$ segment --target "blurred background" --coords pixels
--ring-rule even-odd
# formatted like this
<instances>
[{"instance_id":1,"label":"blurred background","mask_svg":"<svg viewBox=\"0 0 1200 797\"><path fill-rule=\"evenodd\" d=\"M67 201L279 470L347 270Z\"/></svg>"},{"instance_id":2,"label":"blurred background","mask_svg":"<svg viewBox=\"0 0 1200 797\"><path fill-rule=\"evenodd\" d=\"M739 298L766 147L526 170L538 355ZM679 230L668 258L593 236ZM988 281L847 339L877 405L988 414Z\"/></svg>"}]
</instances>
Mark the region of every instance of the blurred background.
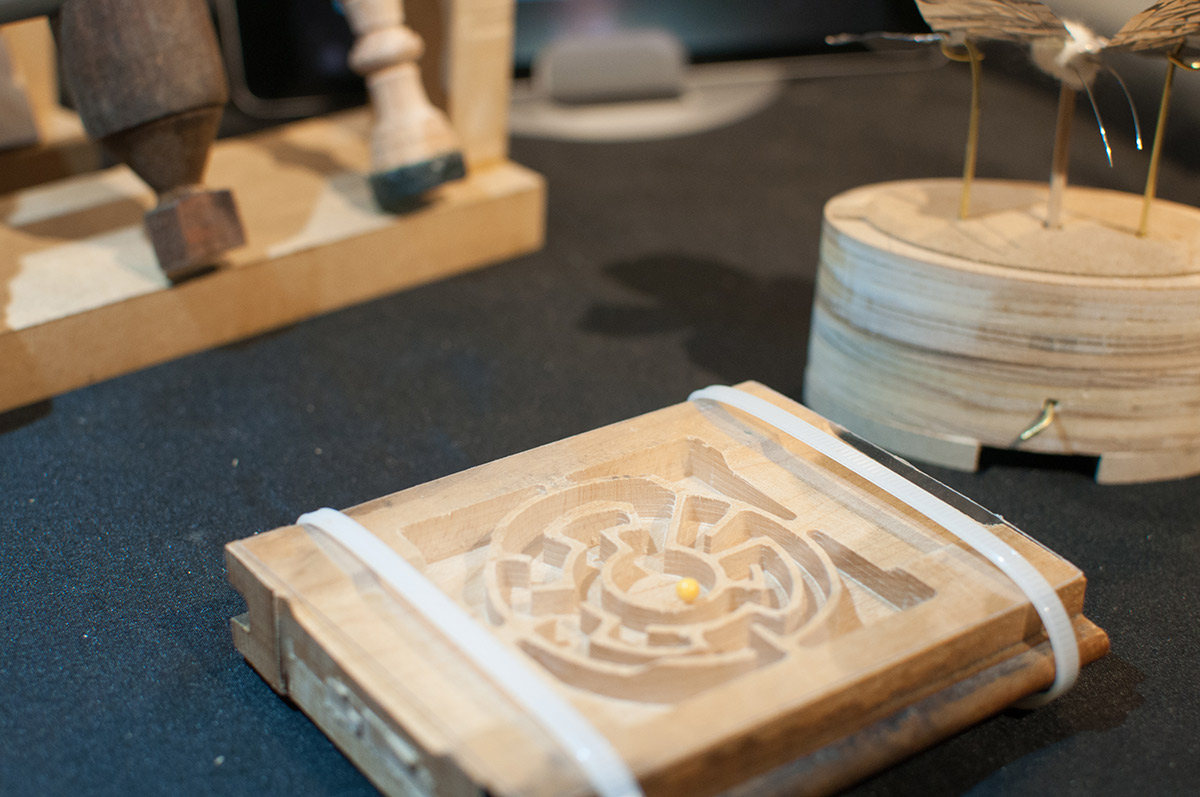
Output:
<instances>
[{"instance_id":1,"label":"blurred background","mask_svg":"<svg viewBox=\"0 0 1200 797\"><path fill-rule=\"evenodd\" d=\"M878 41L840 47L826 45L825 36L838 33L921 32L929 30L911 0L611 0L517 0L513 66L515 72L513 130L516 135L593 139L665 137L727 123L761 109L776 96L766 85L791 80L944 66L934 47ZM353 39L335 2L328 0L212 0L233 90L223 134L237 134L277 122L359 105L366 100L362 81L345 66ZM1164 68L1163 58L1110 52L1104 59L1127 80L1145 128L1153 125ZM1082 21L1102 35L1112 35L1133 15L1150 4L1145 0L1052 0L1048 4L1060 17ZM538 80L539 63L550 72L548 55L562 42L585 42L587 53L571 52L553 62L561 87L565 70L573 86L593 78L599 81L605 112L561 108L563 98L546 89L547 79ZM1180 76L1166 147L1176 156L1193 163L1200 159L1187 140L1200 119L1200 81ZM986 46L988 72L1002 71L1055 92L1055 82L1032 67L1023 47L991 41ZM1112 76L1102 74L1095 87L1096 101L1115 134L1133 135L1125 96ZM415 27L434 34L448 23L437 0L408 0L407 11ZM643 53L637 35L648 31L675 44L676 52ZM437 101L437 45L431 42L432 54L423 67L430 74L431 94ZM679 100L687 95L702 118L683 120ZM615 108L625 100L646 100L649 93L657 101ZM867 51L881 58L873 67L863 59ZM713 85L724 87L725 95L713 94ZM638 69L645 81L639 88Z\"/></svg>"}]
</instances>

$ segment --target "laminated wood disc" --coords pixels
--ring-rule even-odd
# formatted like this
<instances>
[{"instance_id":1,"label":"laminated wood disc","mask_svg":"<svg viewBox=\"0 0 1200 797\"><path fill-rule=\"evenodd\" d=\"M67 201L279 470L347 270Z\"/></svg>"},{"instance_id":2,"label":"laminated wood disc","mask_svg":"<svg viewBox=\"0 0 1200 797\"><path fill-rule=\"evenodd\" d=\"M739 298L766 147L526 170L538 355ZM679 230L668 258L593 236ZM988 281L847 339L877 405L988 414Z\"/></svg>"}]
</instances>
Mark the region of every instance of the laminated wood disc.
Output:
<instances>
[{"instance_id":1,"label":"laminated wood disc","mask_svg":"<svg viewBox=\"0 0 1200 797\"><path fill-rule=\"evenodd\" d=\"M1042 184L992 180L975 183L968 219L957 218L960 180L901 181L862 187L835 197L826 205L805 387L805 401L819 412L897 453L948 467L974 470L982 447L1099 457L1098 482L1131 482L1180 477L1200 473L1200 209L1160 200L1153 205L1148 236L1136 235L1142 197L1100 189L1068 187L1060 230L1044 227L1047 188ZM1037 434L1021 439L1050 406L1049 423Z\"/></svg>"}]
</instances>

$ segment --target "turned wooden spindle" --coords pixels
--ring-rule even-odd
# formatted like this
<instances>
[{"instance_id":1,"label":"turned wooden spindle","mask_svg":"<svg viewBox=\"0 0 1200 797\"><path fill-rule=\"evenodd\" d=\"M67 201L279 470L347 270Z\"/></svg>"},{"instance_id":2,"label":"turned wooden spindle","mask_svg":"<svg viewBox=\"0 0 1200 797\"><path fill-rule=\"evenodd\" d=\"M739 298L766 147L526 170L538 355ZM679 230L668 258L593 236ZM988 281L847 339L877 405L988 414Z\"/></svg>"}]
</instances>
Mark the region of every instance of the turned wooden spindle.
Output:
<instances>
[{"instance_id":1,"label":"turned wooden spindle","mask_svg":"<svg viewBox=\"0 0 1200 797\"><path fill-rule=\"evenodd\" d=\"M463 177L465 169L458 140L445 114L431 103L425 91L417 61L425 50L421 37L405 25L401 0L343 0L343 6L357 40L349 55L350 67L365 78L375 115L371 138L371 185L377 201L384 210L397 211L410 207L421 194L445 182Z\"/></svg>"},{"instance_id":2,"label":"turned wooden spindle","mask_svg":"<svg viewBox=\"0 0 1200 797\"><path fill-rule=\"evenodd\" d=\"M52 20L62 59L63 76L87 132L131 168L158 193L158 205L145 214L145 227L163 271L175 281L212 267L225 251L244 244L243 230L230 191L203 189L201 182L227 97L227 87L219 50L205 0L64 0Z\"/></svg>"}]
</instances>

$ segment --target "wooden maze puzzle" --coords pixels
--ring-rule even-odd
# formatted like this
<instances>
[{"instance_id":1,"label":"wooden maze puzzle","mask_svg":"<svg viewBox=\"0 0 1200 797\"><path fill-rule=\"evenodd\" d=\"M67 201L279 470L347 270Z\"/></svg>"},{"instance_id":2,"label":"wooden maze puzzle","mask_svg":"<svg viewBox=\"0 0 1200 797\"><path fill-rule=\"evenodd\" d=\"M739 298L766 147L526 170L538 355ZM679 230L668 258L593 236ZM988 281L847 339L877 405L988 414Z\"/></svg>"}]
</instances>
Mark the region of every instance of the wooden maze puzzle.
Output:
<instances>
[{"instance_id":1,"label":"wooden maze puzzle","mask_svg":"<svg viewBox=\"0 0 1200 797\"><path fill-rule=\"evenodd\" d=\"M812 449L732 409L687 402L384 497L346 512L521 658L545 687L567 700L620 754L647 794L709 794L725 789L828 791L912 752L1049 684L1056 668L1036 612L1009 579L939 526ZM234 621L235 643L268 683L297 702L382 789L392 793L586 794L589 785L548 735L365 563L307 527L292 526L229 544L229 578L247 600L248 612ZM1104 654L1107 637L1081 615L1085 581L1080 571L989 513L919 475L1020 552L1053 584L1074 623L1084 662ZM836 433L825 420L759 385L744 389Z\"/></svg>"}]
</instances>

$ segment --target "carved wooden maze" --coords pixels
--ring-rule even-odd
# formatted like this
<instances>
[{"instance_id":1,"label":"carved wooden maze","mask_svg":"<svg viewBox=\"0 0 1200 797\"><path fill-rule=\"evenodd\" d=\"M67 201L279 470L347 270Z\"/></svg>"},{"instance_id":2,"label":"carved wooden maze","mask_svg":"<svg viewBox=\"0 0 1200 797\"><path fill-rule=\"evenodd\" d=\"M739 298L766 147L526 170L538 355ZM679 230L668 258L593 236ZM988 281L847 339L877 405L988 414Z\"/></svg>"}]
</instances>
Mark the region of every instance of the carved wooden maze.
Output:
<instances>
[{"instance_id":1,"label":"carved wooden maze","mask_svg":"<svg viewBox=\"0 0 1200 797\"><path fill-rule=\"evenodd\" d=\"M936 525L805 446L729 409L685 403L398 493L347 512L507 645L611 742L649 793L711 793L759 777L755 788L818 791L836 788L1049 684L1055 669L1035 611L1007 578ZM585 793L586 783L554 741L371 571L329 540L295 525L229 545L229 577L247 599L248 613L234 621L235 642L274 688L287 692L385 791L515 794ZM1077 569L977 507L955 498L1029 559L1057 589L1075 623L1085 662L1103 654L1108 640L1081 613L1085 579ZM759 385L747 389L818 424L820 418ZM696 581L696 595L678 588L686 580ZM903 719L916 706L920 721Z\"/></svg>"},{"instance_id":2,"label":"carved wooden maze","mask_svg":"<svg viewBox=\"0 0 1200 797\"><path fill-rule=\"evenodd\" d=\"M804 519L732 473L720 452L695 437L671 447L675 466L647 476L589 480L526 501L497 527L484 573L488 617L501 633L566 683L603 695L652 702L668 702L691 696L730 678L782 660L793 650L818 644L860 625L851 591L876 612L912 606L934 595L932 587L905 573L886 573L821 531L807 528ZM701 586L699 598L687 602L677 595L676 584L689 577ZM863 580L844 582L831 556Z\"/></svg>"}]
</instances>

